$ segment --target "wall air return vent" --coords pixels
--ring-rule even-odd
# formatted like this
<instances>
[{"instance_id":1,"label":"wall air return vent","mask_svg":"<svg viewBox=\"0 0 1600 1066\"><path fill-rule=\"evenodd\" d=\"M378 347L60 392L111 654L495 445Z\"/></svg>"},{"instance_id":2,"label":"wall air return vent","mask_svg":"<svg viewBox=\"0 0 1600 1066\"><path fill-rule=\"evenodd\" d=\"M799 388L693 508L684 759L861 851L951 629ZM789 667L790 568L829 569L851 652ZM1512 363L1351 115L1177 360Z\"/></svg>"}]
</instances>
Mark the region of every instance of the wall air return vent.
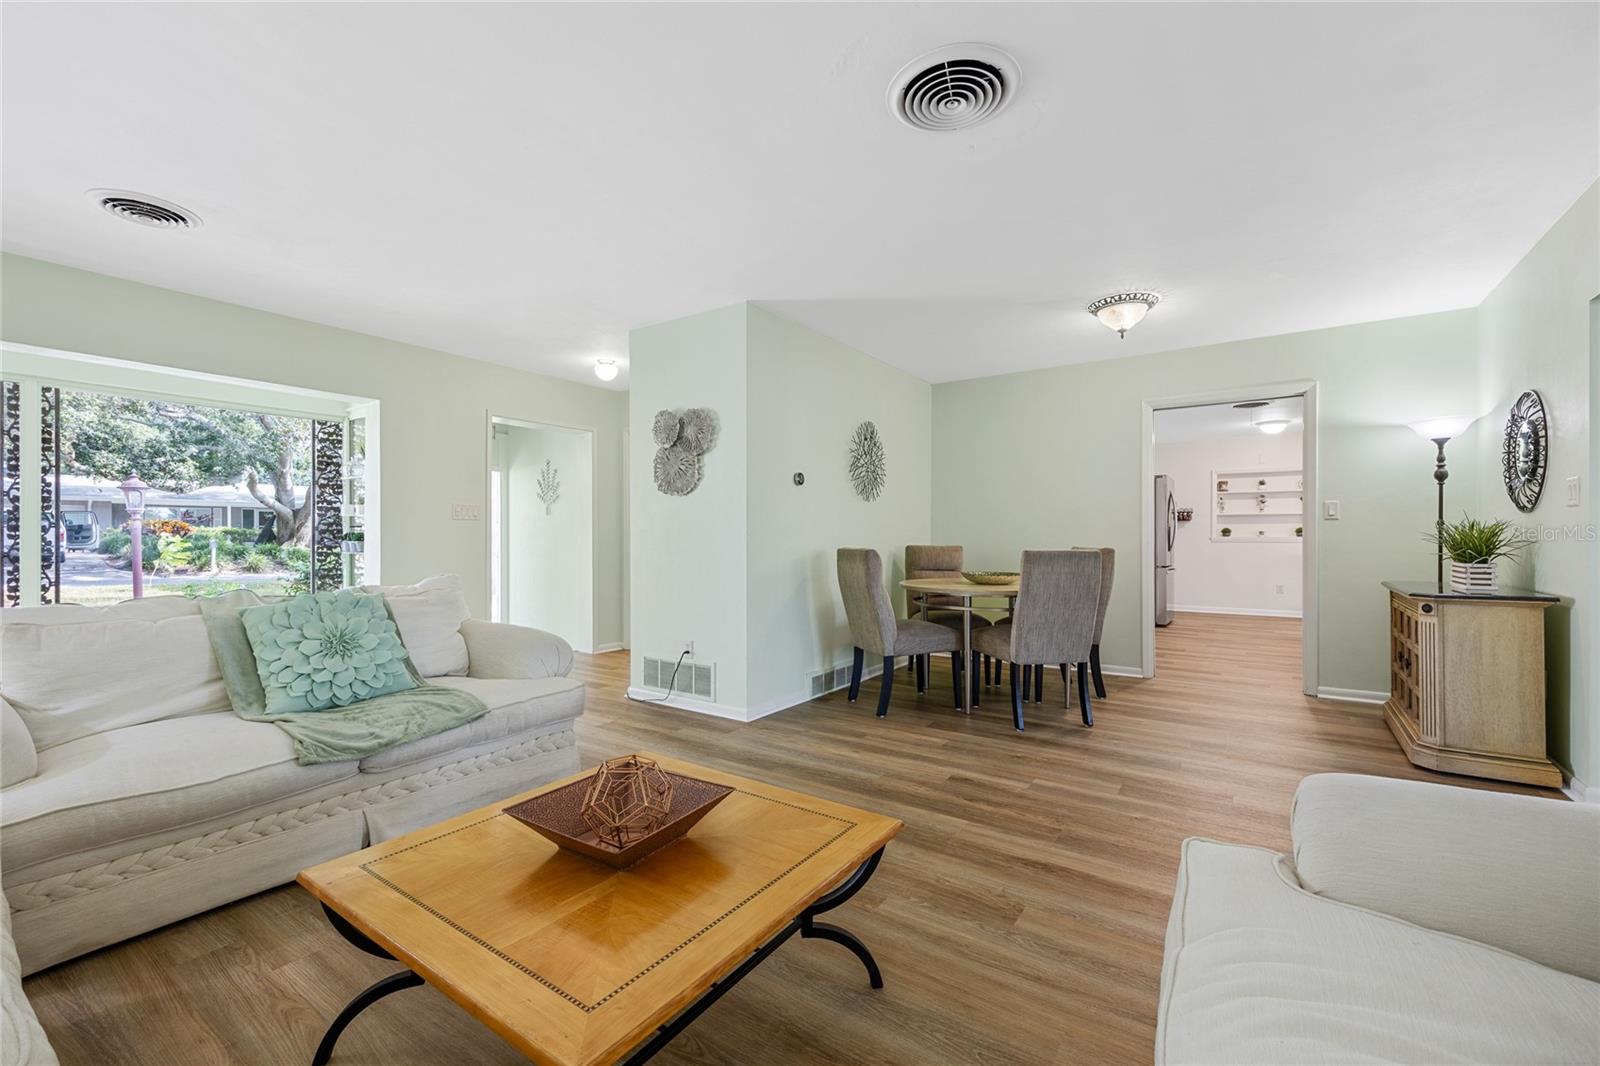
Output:
<instances>
[{"instance_id":1,"label":"wall air return vent","mask_svg":"<svg viewBox=\"0 0 1600 1066\"><path fill-rule=\"evenodd\" d=\"M1019 86L1020 68L1011 55L991 46L980 44L960 44L943 47L913 60L899 71L889 86L887 99L890 110L900 120L915 128L932 131L955 131L968 129L993 117L1010 103Z\"/></svg>"},{"instance_id":2,"label":"wall air return vent","mask_svg":"<svg viewBox=\"0 0 1600 1066\"><path fill-rule=\"evenodd\" d=\"M669 692L675 696L688 696L715 702L716 695L715 663L699 663L685 657L681 663L675 658L668 659L646 656L643 658L642 687L665 694Z\"/></svg>"},{"instance_id":3,"label":"wall air return vent","mask_svg":"<svg viewBox=\"0 0 1600 1066\"><path fill-rule=\"evenodd\" d=\"M106 189L91 189L86 195L104 210L117 217L149 227L163 229L194 229L201 225L201 219L192 212L173 203L145 195L124 190Z\"/></svg>"}]
</instances>

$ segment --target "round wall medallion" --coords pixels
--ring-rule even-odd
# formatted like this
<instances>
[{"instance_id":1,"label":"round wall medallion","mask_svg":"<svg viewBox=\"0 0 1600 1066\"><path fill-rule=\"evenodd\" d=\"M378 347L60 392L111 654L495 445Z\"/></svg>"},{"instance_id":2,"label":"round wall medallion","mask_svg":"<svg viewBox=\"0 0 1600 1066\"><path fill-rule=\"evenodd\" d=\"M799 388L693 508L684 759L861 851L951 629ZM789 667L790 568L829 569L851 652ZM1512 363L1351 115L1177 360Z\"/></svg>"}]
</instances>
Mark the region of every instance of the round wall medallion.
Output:
<instances>
[{"instance_id":1,"label":"round wall medallion","mask_svg":"<svg viewBox=\"0 0 1600 1066\"><path fill-rule=\"evenodd\" d=\"M1531 512L1539 502L1546 475L1548 439L1545 410L1539 392L1529 389L1521 395L1511 407L1506 426L1503 447L1503 476L1508 496L1520 511Z\"/></svg>"}]
</instances>

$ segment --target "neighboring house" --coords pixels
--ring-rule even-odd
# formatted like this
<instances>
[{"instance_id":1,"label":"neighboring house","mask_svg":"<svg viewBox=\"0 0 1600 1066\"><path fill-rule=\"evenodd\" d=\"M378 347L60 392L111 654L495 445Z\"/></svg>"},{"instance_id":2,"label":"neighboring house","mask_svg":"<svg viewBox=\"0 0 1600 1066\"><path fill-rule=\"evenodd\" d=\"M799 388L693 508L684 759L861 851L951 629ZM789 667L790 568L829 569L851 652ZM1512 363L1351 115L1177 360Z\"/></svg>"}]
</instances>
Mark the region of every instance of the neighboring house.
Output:
<instances>
[{"instance_id":1,"label":"neighboring house","mask_svg":"<svg viewBox=\"0 0 1600 1066\"><path fill-rule=\"evenodd\" d=\"M233 486L206 486L184 494L153 489L146 494L145 519L177 518L198 526L256 529L271 528L275 521L274 513L260 504L242 484ZM62 518L68 532L68 548L89 549L96 546L101 532L123 526L128 520L123 495L117 482L63 474L60 482ZM296 507L304 500L304 489L296 492Z\"/></svg>"}]
</instances>

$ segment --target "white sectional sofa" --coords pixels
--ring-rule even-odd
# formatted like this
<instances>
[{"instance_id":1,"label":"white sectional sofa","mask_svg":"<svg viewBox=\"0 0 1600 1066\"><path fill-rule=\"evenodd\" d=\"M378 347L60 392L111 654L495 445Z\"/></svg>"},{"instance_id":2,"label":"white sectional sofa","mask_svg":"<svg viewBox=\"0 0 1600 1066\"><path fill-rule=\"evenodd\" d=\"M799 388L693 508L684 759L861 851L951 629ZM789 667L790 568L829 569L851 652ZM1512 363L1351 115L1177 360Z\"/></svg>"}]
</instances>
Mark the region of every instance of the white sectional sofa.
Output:
<instances>
[{"instance_id":1,"label":"white sectional sofa","mask_svg":"<svg viewBox=\"0 0 1600 1066\"><path fill-rule=\"evenodd\" d=\"M100 609L71 605L0 611L0 685L4 774L0 796L0 872L24 974L293 879L299 869L577 771L573 726L584 705L584 685L569 677L572 649L563 639L536 630L469 620L458 579L448 577L383 589L413 660L431 682L472 691L491 708L488 714L466 725L349 762L298 766L287 734L272 724L246 722L232 713L197 601L174 597L149 598Z\"/></svg>"},{"instance_id":2,"label":"white sectional sofa","mask_svg":"<svg viewBox=\"0 0 1600 1066\"><path fill-rule=\"evenodd\" d=\"M1166 941L1155 1058L1158 1063L1600 1063L1600 806L1347 774L1308 776L1297 791L1292 814L1293 855L1199 839L1186 840Z\"/></svg>"}]
</instances>

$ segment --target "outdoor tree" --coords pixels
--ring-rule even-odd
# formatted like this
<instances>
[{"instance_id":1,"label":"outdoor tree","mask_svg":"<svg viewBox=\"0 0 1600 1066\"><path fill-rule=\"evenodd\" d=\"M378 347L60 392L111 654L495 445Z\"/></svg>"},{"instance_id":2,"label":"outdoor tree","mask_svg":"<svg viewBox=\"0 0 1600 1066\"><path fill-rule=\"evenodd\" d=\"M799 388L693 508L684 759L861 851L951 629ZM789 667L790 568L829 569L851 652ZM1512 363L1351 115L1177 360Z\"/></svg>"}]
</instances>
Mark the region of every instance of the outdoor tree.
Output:
<instances>
[{"instance_id":1,"label":"outdoor tree","mask_svg":"<svg viewBox=\"0 0 1600 1066\"><path fill-rule=\"evenodd\" d=\"M305 420L265 414L195 406L182 403L63 390L62 397L62 471L119 483L133 471L154 488L185 493L206 485L235 485L242 479L252 496L275 515L274 534L279 544L306 543L310 533L311 492L296 506L295 486L309 481L310 426Z\"/></svg>"}]
</instances>

